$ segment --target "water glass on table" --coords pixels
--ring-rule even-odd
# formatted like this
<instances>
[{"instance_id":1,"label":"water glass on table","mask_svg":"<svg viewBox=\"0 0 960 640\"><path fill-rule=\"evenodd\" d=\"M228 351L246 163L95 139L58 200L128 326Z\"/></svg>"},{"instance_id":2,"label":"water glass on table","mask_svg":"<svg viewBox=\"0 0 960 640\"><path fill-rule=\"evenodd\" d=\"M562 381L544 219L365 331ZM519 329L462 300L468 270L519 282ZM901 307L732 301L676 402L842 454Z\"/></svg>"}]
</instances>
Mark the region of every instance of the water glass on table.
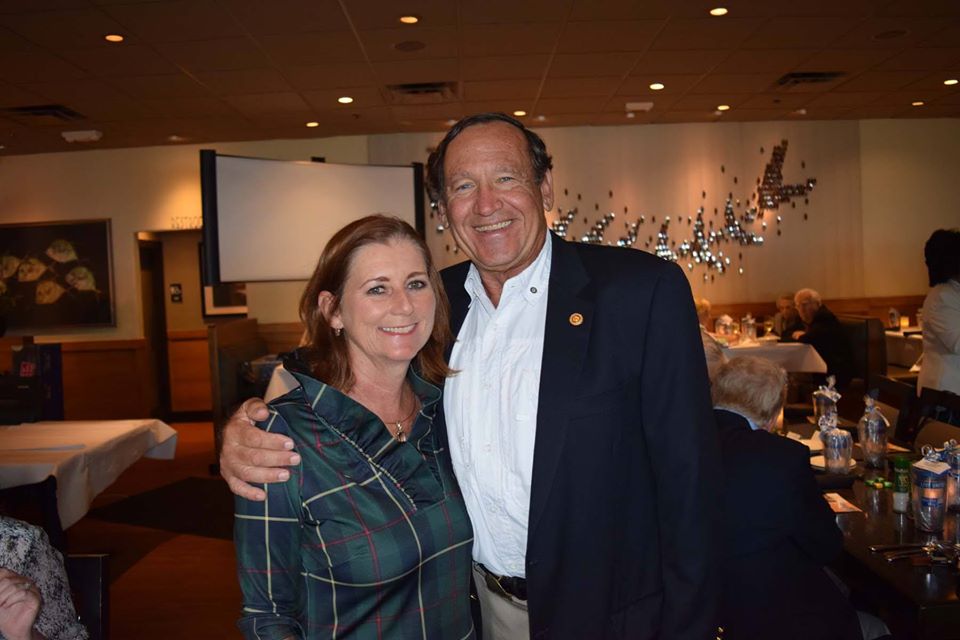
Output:
<instances>
[{"instance_id":1,"label":"water glass on table","mask_svg":"<svg viewBox=\"0 0 960 640\"><path fill-rule=\"evenodd\" d=\"M852 435L844 430L835 428L820 432L820 437L823 443L824 449L825 468L828 473L839 474L847 474L849 470L853 447Z\"/></svg>"}]
</instances>

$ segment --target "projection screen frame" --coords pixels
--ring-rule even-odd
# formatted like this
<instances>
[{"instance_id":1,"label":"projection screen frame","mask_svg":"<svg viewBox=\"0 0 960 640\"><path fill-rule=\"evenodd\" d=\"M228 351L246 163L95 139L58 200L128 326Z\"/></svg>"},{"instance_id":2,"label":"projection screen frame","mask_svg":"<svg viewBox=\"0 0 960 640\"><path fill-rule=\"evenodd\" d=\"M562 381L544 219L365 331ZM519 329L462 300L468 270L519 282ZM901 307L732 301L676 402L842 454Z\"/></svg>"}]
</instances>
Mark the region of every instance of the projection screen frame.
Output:
<instances>
[{"instance_id":1,"label":"projection screen frame","mask_svg":"<svg viewBox=\"0 0 960 640\"><path fill-rule=\"evenodd\" d=\"M202 220L202 239L205 249L201 275L204 285L210 286L232 281L221 280L220 247L220 219L218 206L217 157L247 160L261 160L265 162L292 162L298 164L305 164L303 162L220 154L211 149L203 149L199 151L200 169ZM422 163L414 162L408 167L393 165L343 165L350 167L368 167L411 168L413 181L413 208L415 227L418 233L425 238L426 231L424 177L424 167ZM269 282L296 281L300 278L250 280L261 282Z\"/></svg>"}]
</instances>

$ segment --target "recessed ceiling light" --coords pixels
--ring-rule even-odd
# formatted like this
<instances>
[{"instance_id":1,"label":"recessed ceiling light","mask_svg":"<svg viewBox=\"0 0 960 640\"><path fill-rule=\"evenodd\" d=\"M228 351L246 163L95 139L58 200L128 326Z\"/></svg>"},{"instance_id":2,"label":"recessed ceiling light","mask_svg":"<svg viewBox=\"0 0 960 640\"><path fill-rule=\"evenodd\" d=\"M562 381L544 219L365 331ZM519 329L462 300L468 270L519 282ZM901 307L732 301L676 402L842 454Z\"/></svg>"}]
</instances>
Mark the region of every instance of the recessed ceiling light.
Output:
<instances>
[{"instance_id":1,"label":"recessed ceiling light","mask_svg":"<svg viewBox=\"0 0 960 640\"><path fill-rule=\"evenodd\" d=\"M650 90L657 91L665 89L665 85L659 82L656 82L651 84L649 86Z\"/></svg>"},{"instance_id":2,"label":"recessed ceiling light","mask_svg":"<svg viewBox=\"0 0 960 640\"><path fill-rule=\"evenodd\" d=\"M167 137L167 141L175 143L178 142L183 142L187 140L187 138L176 134L172 134Z\"/></svg>"},{"instance_id":3,"label":"recessed ceiling light","mask_svg":"<svg viewBox=\"0 0 960 640\"><path fill-rule=\"evenodd\" d=\"M718 7L710 9L709 13L713 16L718 17L722 16L727 15L728 9L724 7Z\"/></svg>"},{"instance_id":4,"label":"recessed ceiling light","mask_svg":"<svg viewBox=\"0 0 960 640\"><path fill-rule=\"evenodd\" d=\"M957 85L959 81L957 80L959 79L948 79L944 81L944 85L950 86Z\"/></svg>"},{"instance_id":5,"label":"recessed ceiling light","mask_svg":"<svg viewBox=\"0 0 960 640\"><path fill-rule=\"evenodd\" d=\"M925 103L922 101L913 101L911 104L911 106L917 107L924 106Z\"/></svg>"},{"instance_id":6,"label":"recessed ceiling light","mask_svg":"<svg viewBox=\"0 0 960 640\"><path fill-rule=\"evenodd\" d=\"M631 119L635 118L635 113L631 111L625 113L626 118Z\"/></svg>"},{"instance_id":7,"label":"recessed ceiling light","mask_svg":"<svg viewBox=\"0 0 960 640\"><path fill-rule=\"evenodd\" d=\"M546 116L542 115L538 115L537 117L536 115L536 120L540 122L544 122L546 120Z\"/></svg>"},{"instance_id":8,"label":"recessed ceiling light","mask_svg":"<svg viewBox=\"0 0 960 640\"><path fill-rule=\"evenodd\" d=\"M515 110L514 112L513 110L513 115L517 117L523 117L527 115L527 112L523 110Z\"/></svg>"},{"instance_id":9,"label":"recessed ceiling light","mask_svg":"<svg viewBox=\"0 0 960 640\"><path fill-rule=\"evenodd\" d=\"M410 14L412 15L404 15L399 17L399 21L404 24L411 25L418 23L420 19L418 16Z\"/></svg>"},{"instance_id":10,"label":"recessed ceiling light","mask_svg":"<svg viewBox=\"0 0 960 640\"><path fill-rule=\"evenodd\" d=\"M807 115L807 110L804 108L799 108L791 112L795 115L801 116L806 115Z\"/></svg>"},{"instance_id":11,"label":"recessed ceiling light","mask_svg":"<svg viewBox=\"0 0 960 640\"><path fill-rule=\"evenodd\" d=\"M445 124L448 126L452 126L451 127L457 123L457 120L455 119L448 119Z\"/></svg>"},{"instance_id":12,"label":"recessed ceiling light","mask_svg":"<svg viewBox=\"0 0 960 640\"><path fill-rule=\"evenodd\" d=\"M722 104L717 106L717 111L725 111L730 110L730 106L725 104Z\"/></svg>"},{"instance_id":13,"label":"recessed ceiling light","mask_svg":"<svg viewBox=\"0 0 960 640\"><path fill-rule=\"evenodd\" d=\"M311 121L306 123L306 127L310 128L314 128L319 126L319 122L313 121Z\"/></svg>"},{"instance_id":14,"label":"recessed ceiling light","mask_svg":"<svg viewBox=\"0 0 960 640\"><path fill-rule=\"evenodd\" d=\"M119 43L124 41L124 36L119 34L108 34L104 36L105 40L112 43Z\"/></svg>"},{"instance_id":15,"label":"recessed ceiling light","mask_svg":"<svg viewBox=\"0 0 960 640\"><path fill-rule=\"evenodd\" d=\"M347 96L342 96L337 99L337 101L341 104L349 104L353 102L355 100L351 97Z\"/></svg>"}]
</instances>

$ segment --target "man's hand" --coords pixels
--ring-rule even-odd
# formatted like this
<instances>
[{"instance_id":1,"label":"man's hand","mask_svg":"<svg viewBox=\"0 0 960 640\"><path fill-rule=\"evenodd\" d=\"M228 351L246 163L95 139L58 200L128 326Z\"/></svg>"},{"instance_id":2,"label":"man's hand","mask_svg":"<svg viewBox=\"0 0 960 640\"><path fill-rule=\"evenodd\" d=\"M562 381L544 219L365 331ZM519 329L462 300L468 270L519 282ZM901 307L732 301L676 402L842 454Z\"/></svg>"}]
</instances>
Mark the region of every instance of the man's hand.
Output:
<instances>
[{"instance_id":1,"label":"man's hand","mask_svg":"<svg viewBox=\"0 0 960 640\"><path fill-rule=\"evenodd\" d=\"M233 493L249 500L262 501L266 496L264 491L248 484L282 482L289 479L289 471L280 467L300 464L300 455L290 452L294 446L292 440L285 436L264 432L253 425L254 421L265 420L269 414L265 403L259 398L246 401L229 420L223 430L220 457L220 471Z\"/></svg>"},{"instance_id":2,"label":"man's hand","mask_svg":"<svg viewBox=\"0 0 960 640\"><path fill-rule=\"evenodd\" d=\"M792 336L793 340L799 340L806 332L802 330L798 330L793 332Z\"/></svg>"},{"instance_id":3,"label":"man's hand","mask_svg":"<svg viewBox=\"0 0 960 640\"><path fill-rule=\"evenodd\" d=\"M41 597L38 589L31 580L12 571L0 568L0 635L11 640L29 640L34 637L32 629L41 605Z\"/></svg>"}]
</instances>

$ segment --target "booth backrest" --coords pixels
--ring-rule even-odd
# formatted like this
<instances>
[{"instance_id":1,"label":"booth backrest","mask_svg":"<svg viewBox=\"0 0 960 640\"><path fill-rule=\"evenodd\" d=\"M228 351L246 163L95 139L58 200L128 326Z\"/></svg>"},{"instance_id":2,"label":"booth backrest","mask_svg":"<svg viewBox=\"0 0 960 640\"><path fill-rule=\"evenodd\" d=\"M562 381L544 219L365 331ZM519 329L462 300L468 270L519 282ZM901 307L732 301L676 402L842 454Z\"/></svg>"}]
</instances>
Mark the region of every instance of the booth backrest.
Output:
<instances>
[{"instance_id":1,"label":"booth backrest","mask_svg":"<svg viewBox=\"0 0 960 640\"><path fill-rule=\"evenodd\" d=\"M210 359L212 412L215 435L219 433L219 427L244 398L239 397L239 373L241 363L253 360L267 353L266 341L259 335L257 319L240 319L228 322L208 325L208 340ZM219 441L216 442L219 452Z\"/></svg>"},{"instance_id":2,"label":"booth backrest","mask_svg":"<svg viewBox=\"0 0 960 640\"><path fill-rule=\"evenodd\" d=\"M865 384L874 376L885 375L887 370L886 357L886 345L883 325L879 319L867 316L851 315L840 315L838 318L848 338L852 349L854 365L854 378L861 378Z\"/></svg>"}]
</instances>

